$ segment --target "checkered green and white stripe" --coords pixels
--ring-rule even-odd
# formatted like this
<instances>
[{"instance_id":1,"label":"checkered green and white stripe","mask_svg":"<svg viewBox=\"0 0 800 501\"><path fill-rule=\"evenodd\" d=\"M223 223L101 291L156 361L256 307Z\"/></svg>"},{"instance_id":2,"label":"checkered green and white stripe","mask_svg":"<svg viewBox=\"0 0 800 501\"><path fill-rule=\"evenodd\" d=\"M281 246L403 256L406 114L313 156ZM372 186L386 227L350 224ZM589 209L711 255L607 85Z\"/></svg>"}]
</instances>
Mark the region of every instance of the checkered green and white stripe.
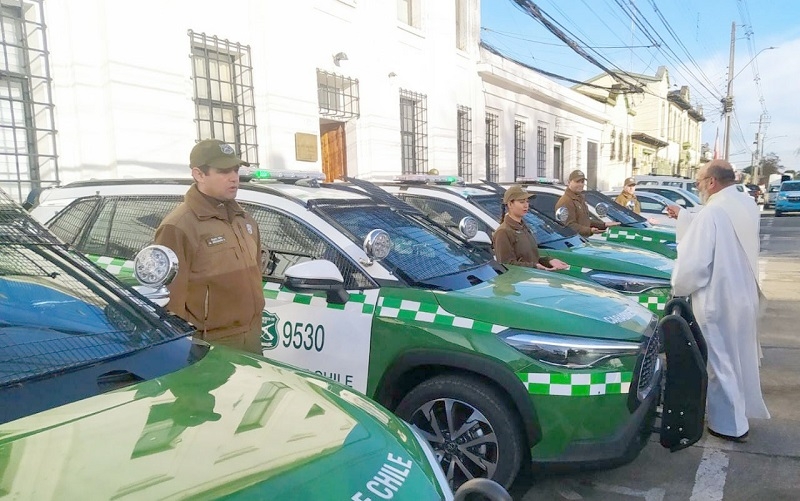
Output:
<instances>
[{"instance_id":1,"label":"checkered green and white stripe","mask_svg":"<svg viewBox=\"0 0 800 501\"><path fill-rule=\"evenodd\" d=\"M596 372L594 373L517 373L530 394L539 395L562 396L588 396L628 394L633 374L633 372Z\"/></svg>"},{"instance_id":2,"label":"checkered green and white stripe","mask_svg":"<svg viewBox=\"0 0 800 501\"><path fill-rule=\"evenodd\" d=\"M603 233L602 236L606 238L606 240L613 241L619 241L621 242L635 240L640 240L646 242L650 242L667 243L668 241L664 239L655 239L650 236L645 236L635 231L624 229L616 229L612 228Z\"/></svg>"},{"instance_id":3,"label":"checkered green and white stripe","mask_svg":"<svg viewBox=\"0 0 800 501\"><path fill-rule=\"evenodd\" d=\"M378 316L411 321L424 322L446 326L450 326L474 330L479 332L498 333L506 329L505 326L498 325L453 315L445 310L435 303L425 303L390 297L379 297L378 302Z\"/></svg>"},{"instance_id":4,"label":"checkered green and white stripe","mask_svg":"<svg viewBox=\"0 0 800 501\"><path fill-rule=\"evenodd\" d=\"M665 309L666 304L670 298L667 290L667 294L663 295L643 294L636 295L637 302L655 313L662 313ZM586 274L594 270L586 267L580 269L582 273Z\"/></svg>"},{"instance_id":5,"label":"checkered green and white stripe","mask_svg":"<svg viewBox=\"0 0 800 501\"><path fill-rule=\"evenodd\" d=\"M349 300L344 304L340 304L328 303L324 293L307 294L301 293L297 293L281 288L281 284L267 281L264 285L264 298L270 300L275 300L313 306L321 308L335 309L366 314L371 315L375 309L375 305L379 294L379 290L368 290L363 293L350 293Z\"/></svg>"},{"instance_id":6,"label":"checkered green and white stripe","mask_svg":"<svg viewBox=\"0 0 800 501\"><path fill-rule=\"evenodd\" d=\"M100 256L91 254L85 256L99 267L104 269L121 280L133 279L134 273L134 261L104 256Z\"/></svg>"}]
</instances>

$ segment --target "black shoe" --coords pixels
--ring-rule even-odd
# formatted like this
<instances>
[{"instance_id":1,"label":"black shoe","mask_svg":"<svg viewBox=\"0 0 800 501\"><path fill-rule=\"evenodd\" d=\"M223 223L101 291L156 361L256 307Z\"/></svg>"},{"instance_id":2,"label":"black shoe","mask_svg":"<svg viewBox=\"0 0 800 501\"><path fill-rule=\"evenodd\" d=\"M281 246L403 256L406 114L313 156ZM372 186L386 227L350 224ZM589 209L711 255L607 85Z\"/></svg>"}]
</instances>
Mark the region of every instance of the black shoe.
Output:
<instances>
[{"instance_id":1,"label":"black shoe","mask_svg":"<svg viewBox=\"0 0 800 501\"><path fill-rule=\"evenodd\" d=\"M731 436L716 432L710 428L706 428L711 435L721 439L738 443L746 443L749 439L749 431L740 436Z\"/></svg>"}]
</instances>

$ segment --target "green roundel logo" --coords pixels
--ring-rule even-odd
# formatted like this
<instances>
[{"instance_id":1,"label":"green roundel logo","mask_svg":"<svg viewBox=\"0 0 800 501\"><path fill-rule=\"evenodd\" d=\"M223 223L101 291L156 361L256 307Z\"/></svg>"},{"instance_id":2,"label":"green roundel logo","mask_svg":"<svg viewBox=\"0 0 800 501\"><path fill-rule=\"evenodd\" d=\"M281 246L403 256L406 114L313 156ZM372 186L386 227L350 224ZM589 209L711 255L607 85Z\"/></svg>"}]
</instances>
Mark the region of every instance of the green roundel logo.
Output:
<instances>
[{"instance_id":1,"label":"green roundel logo","mask_svg":"<svg viewBox=\"0 0 800 501\"><path fill-rule=\"evenodd\" d=\"M263 350L272 350L277 346L279 337L277 331L277 325L279 321L279 317L275 314L264 310L262 317L262 325L261 342Z\"/></svg>"}]
</instances>

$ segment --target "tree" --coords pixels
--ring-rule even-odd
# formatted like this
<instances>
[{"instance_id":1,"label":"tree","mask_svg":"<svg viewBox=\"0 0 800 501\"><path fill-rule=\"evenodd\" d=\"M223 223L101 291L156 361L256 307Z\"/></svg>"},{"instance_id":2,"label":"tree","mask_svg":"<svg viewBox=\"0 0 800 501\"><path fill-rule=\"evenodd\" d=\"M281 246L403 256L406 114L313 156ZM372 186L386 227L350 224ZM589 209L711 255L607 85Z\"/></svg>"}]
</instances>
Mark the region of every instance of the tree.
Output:
<instances>
[{"instance_id":1,"label":"tree","mask_svg":"<svg viewBox=\"0 0 800 501\"><path fill-rule=\"evenodd\" d=\"M774 153L769 153L763 157L759 163L758 170L758 179L754 179L754 184L762 184L761 181L769 179L769 175L781 173L784 169L779 157ZM743 170L749 174L752 174L752 169L748 167L749 168Z\"/></svg>"}]
</instances>

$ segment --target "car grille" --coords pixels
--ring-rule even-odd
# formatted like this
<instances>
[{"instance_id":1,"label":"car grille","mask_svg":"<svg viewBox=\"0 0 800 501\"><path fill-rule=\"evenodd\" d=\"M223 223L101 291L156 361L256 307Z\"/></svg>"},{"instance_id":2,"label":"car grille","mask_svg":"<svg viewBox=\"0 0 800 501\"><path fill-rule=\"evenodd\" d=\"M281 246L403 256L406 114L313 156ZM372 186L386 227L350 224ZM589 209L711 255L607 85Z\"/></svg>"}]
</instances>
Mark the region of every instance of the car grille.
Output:
<instances>
[{"instance_id":1,"label":"car grille","mask_svg":"<svg viewBox=\"0 0 800 501\"><path fill-rule=\"evenodd\" d=\"M653 383L654 378L659 370L660 332L656 330L653 335L648 338L645 342L643 358L640 367L637 388L639 396L649 393L648 389Z\"/></svg>"},{"instance_id":2,"label":"car grille","mask_svg":"<svg viewBox=\"0 0 800 501\"><path fill-rule=\"evenodd\" d=\"M796 197L797 196L793 197L787 197L788 201L795 202L796 202L800 201L800 197Z\"/></svg>"}]
</instances>

